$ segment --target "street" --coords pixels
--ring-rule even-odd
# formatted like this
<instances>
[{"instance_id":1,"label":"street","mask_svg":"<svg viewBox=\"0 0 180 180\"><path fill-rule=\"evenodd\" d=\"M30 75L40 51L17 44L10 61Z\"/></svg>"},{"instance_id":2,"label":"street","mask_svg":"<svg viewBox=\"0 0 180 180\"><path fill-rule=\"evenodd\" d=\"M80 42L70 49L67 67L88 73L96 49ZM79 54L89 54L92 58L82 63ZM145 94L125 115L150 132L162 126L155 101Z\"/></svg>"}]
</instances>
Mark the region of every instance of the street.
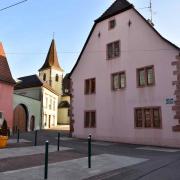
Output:
<instances>
[{"instance_id":1,"label":"street","mask_svg":"<svg viewBox=\"0 0 180 180\"><path fill-rule=\"evenodd\" d=\"M44 131L38 131L37 140L37 147L34 146L34 141L35 133L32 132L20 134L20 142L17 144L17 135L14 135L9 141L7 149L0 149L0 180L17 179L44 179L44 157L45 141L49 140L49 160L48 179L63 179L67 180L76 179L103 180L101 179L118 180L134 180L138 179L145 180L161 180L180 180L180 171L177 170L180 166L180 150L173 148L167 148L138 145L134 145L118 143L97 141L92 140L92 161L90 170L88 167L88 145L87 140L67 137L69 133L61 132L60 143L60 152L57 151L57 136L59 131L47 130L49 131L42 130Z\"/></svg>"}]
</instances>

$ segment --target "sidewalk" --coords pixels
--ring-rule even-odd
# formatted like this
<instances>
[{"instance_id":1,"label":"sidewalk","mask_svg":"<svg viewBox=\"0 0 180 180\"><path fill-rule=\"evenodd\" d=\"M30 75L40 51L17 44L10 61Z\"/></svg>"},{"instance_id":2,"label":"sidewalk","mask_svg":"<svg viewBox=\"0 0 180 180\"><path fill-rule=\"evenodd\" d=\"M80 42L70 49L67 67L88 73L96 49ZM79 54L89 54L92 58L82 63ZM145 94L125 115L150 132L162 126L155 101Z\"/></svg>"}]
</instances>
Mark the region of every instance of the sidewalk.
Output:
<instances>
[{"instance_id":1,"label":"sidewalk","mask_svg":"<svg viewBox=\"0 0 180 180\"><path fill-rule=\"evenodd\" d=\"M90 170L88 167L88 159L86 158L81 158L62 162L51 164L49 165L48 178L50 180L79 180L84 179L104 173L114 170L133 165L145 162L148 159L139 158L135 158L131 157L114 155L107 154L103 154L101 155L93 156L92 159L92 167ZM37 166L39 167L35 167L24 169L0 173L0 179L3 180L25 180L23 179L30 180L39 180L44 179L44 166Z\"/></svg>"}]
</instances>

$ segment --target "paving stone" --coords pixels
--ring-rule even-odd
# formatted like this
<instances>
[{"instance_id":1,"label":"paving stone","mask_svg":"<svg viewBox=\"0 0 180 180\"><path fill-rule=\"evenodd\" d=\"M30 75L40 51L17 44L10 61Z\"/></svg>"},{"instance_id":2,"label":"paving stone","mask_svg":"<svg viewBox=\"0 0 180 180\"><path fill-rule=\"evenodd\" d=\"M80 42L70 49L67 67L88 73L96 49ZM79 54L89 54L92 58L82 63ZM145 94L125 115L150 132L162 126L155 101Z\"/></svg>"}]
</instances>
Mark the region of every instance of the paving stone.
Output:
<instances>
[{"instance_id":1,"label":"paving stone","mask_svg":"<svg viewBox=\"0 0 180 180\"><path fill-rule=\"evenodd\" d=\"M44 153L45 149L45 146L29 146L31 147L26 147L10 148L0 149L0 159L10 158L30 155L40 154ZM57 146L51 145L49 145L49 152L53 152L57 151ZM65 147L60 147L60 151L71 150L71 148Z\"/></svg>"},{"instance_id":2,"label":"paving stone","mask_svg":"<svg viewBox=\"0 0 180 180\"><path fill-rule=\"evenodd\" d=\"M92 159L92 167L90 170L87 166L88 159L87 158L83 158L66 161L52 164L49 165L48 178L50 180L79 180L87 178L110 171L121 168L141 163L142 163L148 160L147 159L130 157L126 156L122 156L107 154L103 154L101 155L93 156ZM44 166L40 166L36 167L6 172L0 173L0 179L3 180L25 180L23 179L30 180L39 180L44 179Z\"/></svg>"}]
</instances>

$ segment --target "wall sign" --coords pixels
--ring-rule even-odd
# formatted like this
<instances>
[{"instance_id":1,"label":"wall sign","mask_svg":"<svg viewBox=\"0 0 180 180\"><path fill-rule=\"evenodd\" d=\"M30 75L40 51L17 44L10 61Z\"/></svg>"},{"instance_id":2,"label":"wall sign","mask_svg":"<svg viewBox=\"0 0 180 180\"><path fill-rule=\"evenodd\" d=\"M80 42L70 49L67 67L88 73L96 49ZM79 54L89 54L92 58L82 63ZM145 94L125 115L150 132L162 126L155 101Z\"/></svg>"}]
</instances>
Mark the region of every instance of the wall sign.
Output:
<instances>
[{"instance_id":1,"label":"wall sign","mask_svg":"<svg viewBox=\"0 0 180 180\"><path fill-rule=\"evenodd\" d=\"M174 104L174 99L172 98L166 98L166 104Z\"/></svg>"}]
</instances>

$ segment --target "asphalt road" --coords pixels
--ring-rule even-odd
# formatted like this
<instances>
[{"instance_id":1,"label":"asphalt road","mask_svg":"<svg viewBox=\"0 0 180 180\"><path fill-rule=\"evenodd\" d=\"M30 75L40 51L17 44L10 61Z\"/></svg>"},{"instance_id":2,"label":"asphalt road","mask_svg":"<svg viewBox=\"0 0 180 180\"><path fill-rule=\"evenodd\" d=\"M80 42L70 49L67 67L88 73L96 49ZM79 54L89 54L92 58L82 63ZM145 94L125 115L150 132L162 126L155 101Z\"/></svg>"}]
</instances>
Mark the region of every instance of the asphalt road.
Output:
<instances>
[{"instance_id":1,"label":"asphalt road","mask_svg":"<svg viewBox=\"0 0 180 180\"><path fill-rule=\"evenodd\" d=\"M132 157L137 158L143 158L148 160L142 163L122 168L117 167L115 170L102 174L88 178L90 180L146 180L180 180L180 150L172 148L168 149L161 149L153 150L149 150L137 149L145 146L141 145L135 145L119 143L99 142L92 142L92 151L93 155L109 154ZM74 149L67 152L62 152L62 156L58 157L56 152L51 153L50 162L51 163L69 160L78 158L87 157L87 140L77 139L68 139L68 133L62 132L61 133L60 147L63 146L68 147ZM29 156L24 158L20 157L1 160L0 165L0 172L18 169L35 166L43 164L43 155L41 154L39 155ZM38 131L38 139L37 141L38 145L43 145L47 139L51 145L57 145L57 131L44 130L42 131ZM20 134L20 138L31 141L27 143L15 144L10 144L9 148L19 147L24 146L28 147L34 145L34 133L33 132L27 133ZM16 138L15 134L12 138Z\"/></svg>"}]
</instances>

